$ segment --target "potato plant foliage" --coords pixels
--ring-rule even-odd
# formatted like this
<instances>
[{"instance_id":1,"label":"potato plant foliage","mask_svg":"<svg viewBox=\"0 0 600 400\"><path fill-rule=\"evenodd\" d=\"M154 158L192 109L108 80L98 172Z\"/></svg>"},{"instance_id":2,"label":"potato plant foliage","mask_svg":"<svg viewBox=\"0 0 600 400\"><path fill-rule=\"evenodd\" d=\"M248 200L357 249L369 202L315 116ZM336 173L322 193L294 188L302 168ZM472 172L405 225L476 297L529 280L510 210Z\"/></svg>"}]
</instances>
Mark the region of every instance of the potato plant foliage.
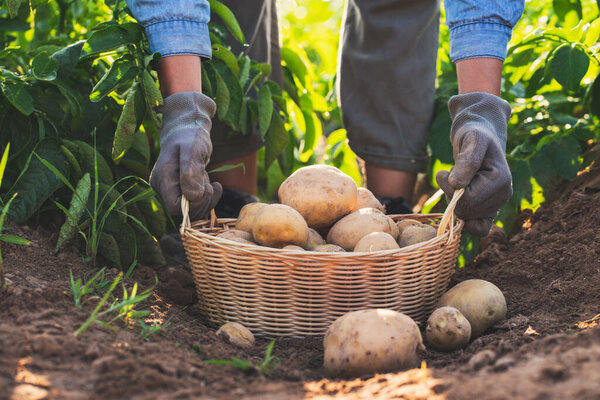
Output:
<instances>
[{"instance_id":1,"label":"potato plant foliage","mask_svg":"<svg viewBox=\"0 0 600 400\"><path fill-rule=\"evenodd\" d=\"M159 151L158 131L161 119L152 108L163 103L154 71L159 55L150 53L143 29L131 16L124 0L87 1L79 0L4 0L0 5L0 145L13 143L0 195L5 202L18 192L9 212L16 222L35 221L69 222L68 231L90 235L91 229L101 229L84 219L91 214L107 215L98 238L98 252L116 265L126 269L137 257L148 263L161 262L156 240L169 226L159 199L153 193L145 194L147 177ZM356 158L348 146L335 93L337 44L343 4L342 0L280 0L282 46L283 88L269 80L271 66L232 52L227 43L246 41L233 15L218 0L210 0L212 11L220 17L210 27L214 59L203 64L203 88L218 103L217 117L230 129L230 135L245 135L252 129L259 129L266 145L259 153L259 191L264 201L272 199L282 181L299 167L319 163L335 165L360 184L361 178ZM500 212L497 222L510 232L516 213L525 208L536 209L544 199L544 192L573 177L596 158L600 110L600 59L597 54L600 23L598 4L591 0L530 0L513 34L504 68L502 95L512 106L507 153L513 177L514 196ZM435 172L450 168L453 161L449 137L450 121L446 100L457 91L455 69L449 58L448 29L441 25L436 102L429 139L431 162L426 177L436 189ZM88 173L92 187L87 203L73 199L74 194L65 181L75 188ZM468 259L476 250L476 243L465 235L463 254ZM82 204L89 212L77 211L65 217L70 204ZM136 241L137 252L124 247ZM436 204L429 204L423 211L428 212Z\"/></svg>"}]
</instances>

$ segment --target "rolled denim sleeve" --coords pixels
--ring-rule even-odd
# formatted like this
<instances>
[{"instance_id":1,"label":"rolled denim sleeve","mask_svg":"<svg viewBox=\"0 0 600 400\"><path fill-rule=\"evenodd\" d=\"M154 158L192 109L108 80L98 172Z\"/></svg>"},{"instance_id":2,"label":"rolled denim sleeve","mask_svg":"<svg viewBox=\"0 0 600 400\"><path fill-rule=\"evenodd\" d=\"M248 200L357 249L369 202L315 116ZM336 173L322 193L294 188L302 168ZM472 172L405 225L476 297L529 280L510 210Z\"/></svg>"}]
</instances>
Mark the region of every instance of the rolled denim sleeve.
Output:
<instances>
[{"instance_id":1,"label":"rolled denim sleeve","mask_svg":"<svg viewBox=\"0 0 600 400\"><path fill-rule=\"evenodd\" d=\"M524 11L524 0L489 0L485 1L475 0L445 0L446 23L449 28L451 49L450 56L454 62L467 58L484 57L490 57L504 60L506 56L507 46L512 34L512 29L516 24Z\"/></svg>"},{"instance_id":2,"label":"rolled denim sleeve","mask_svg":"<svg viewBox=\"0 0 600 400\"><path fill-rule=\"evenodd\" d=\"M210 8L207 0L170 0L166 1L156 0L126 0L128 6L135 18L145 29L151 52L159 52L163 56L186 54L198 55L205 58L210 58L212 54L208 28L208 23L210 19Z\"/></svg>"}]
</instances>

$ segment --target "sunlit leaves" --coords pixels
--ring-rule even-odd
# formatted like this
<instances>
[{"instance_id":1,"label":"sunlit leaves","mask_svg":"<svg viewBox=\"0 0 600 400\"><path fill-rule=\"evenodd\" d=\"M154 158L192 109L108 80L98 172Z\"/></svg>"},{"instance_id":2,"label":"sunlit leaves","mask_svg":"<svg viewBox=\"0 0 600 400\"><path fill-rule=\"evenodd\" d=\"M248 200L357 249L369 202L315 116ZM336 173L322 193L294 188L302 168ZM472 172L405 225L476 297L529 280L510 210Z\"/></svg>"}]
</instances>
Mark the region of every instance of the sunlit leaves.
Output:
<instances>
[{"instance_id":1,"label":"sunlit leaves","mask_svg":"<svg viewBox=\"0 0 600 400\"><path fill-rule=\"evenodd\" d=\"M585 75L588 69L590 61L588 55L574 44L564 44L556 49L550 63L552 75L562 86L569 90L576 90L579 86L581 80Z\"/></svg>"}]
</instances>

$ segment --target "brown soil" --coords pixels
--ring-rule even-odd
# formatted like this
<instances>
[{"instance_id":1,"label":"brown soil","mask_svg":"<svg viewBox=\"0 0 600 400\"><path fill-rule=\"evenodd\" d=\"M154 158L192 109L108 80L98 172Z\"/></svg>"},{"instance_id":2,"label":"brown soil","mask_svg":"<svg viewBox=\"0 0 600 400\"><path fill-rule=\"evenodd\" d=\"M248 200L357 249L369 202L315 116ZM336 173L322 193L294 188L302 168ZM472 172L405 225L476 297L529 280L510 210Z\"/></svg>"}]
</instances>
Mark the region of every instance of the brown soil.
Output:
<instances>
[{"instance_id":1,"label":"brown soil","mask_svg":"<svg viewBox=\"0 0 600 400\"><path fill-rule=\"evenodd\" d=\"M591 170L567 187L566 194L524 219L522 231L507 240L499 231L486 241L485 248L474 264L460 270L453 277L454 283L471 278L487 279L500 287L507 297L508 318L463 350L448 354L426 351L422 368L346 381L325 379L322 367L322 342L317 339L281 339L276 342L275 354L281 361L270 376L244 372L233 367L204 364L205 359L239 357L259 364L269 341L259 339L252 350L241 350L223 342L194 306L195 294L190 274L181 267L167 267L156 270L140 266L132 277L144 287L151 287L156 273L160 282L153 294L139 309L152 310L149 319L164 324L164 328L145 342L138 330L115 320L115 331L95 324L78 336L72 334L86 319L93 302L84 305L87 312L75 308L69 287L69 269L75 278L91 276L92 269L74 249L53 257L52 249L57 237L40 228L14 227L12 232L33 240L30 247L3 245L8 289L0 292L0 399L185 399L200 398L295 399L363 398L368 399L600 399L600 318L593 319L600 311L600 229L600 183L598 170Z\"/></svg>"}]
</instances>

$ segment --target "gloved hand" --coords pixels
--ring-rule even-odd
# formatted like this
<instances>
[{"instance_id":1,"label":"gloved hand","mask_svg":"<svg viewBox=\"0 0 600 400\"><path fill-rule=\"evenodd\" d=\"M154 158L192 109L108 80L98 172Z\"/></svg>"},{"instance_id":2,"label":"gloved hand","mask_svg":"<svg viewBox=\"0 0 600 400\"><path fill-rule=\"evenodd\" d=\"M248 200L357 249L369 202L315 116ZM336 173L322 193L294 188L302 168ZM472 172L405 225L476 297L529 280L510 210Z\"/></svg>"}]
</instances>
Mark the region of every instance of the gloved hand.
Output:
<instances>
[{"instance_id":1,"label":"gloved hand","mask_svg":"<svg viewBox=\"0 0 600 400\"><path fill-rule=\"evenodd\" d=\"M510 105L504 100L491 94L478 92L456 95L451 98L448 105L452 119L451 139L455 164L451 171L440 171L436 176L437 183L450 199L456 189L465 188L465 192L455 208L455 214L466 222L464 228L469 233L479 236L487 236L497 212L512 196L511 174L506 159L505 153L507 134L507 125L511 112Z\"/></svg>"},{"instance_id":2,"label":"gloved hand","mask_svg":"<svg viewBox=\"0 0 600 400\"><path fill-rule=\"evenodd\" d=\"M190 201L190 216L192 220L202 218L216 205L222 194L222 186L218 183L211 183L205 168L209 161L212 150L212 145L210 140L211 118L215 114L216 106L213 100L199 92L179 92L171 95L164 99L164 104L159 111L163 113L163 124L160 135L160 152L156 163L152 171L150 179L151 186L159 193L171 214L181 214L181 200L182 194Z\"/></svg>"}]
</instances>

